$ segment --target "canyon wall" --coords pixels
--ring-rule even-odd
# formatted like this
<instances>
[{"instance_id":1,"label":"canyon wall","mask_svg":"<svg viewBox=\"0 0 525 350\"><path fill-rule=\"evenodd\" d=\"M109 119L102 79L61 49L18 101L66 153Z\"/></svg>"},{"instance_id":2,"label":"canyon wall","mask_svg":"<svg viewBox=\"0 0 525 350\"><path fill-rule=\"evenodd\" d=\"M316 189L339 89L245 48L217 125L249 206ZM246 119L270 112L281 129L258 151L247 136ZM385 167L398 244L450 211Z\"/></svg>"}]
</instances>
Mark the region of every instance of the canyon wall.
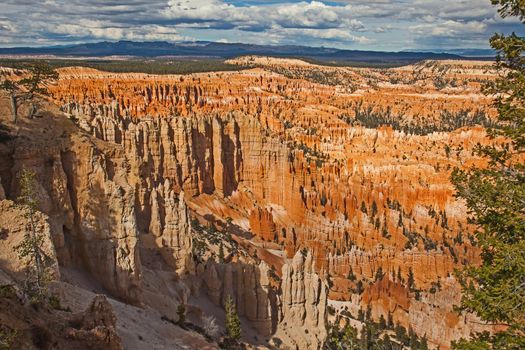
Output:
<instances>
[{"instance_id":1,"label":"canyon wall","mask_svg":"<svg viewBox=\"0 0 525 350\"><path fill-rule=\"evenodd\" d=\"M278 301L279 281L270 282L270 267L263 261L237 261L221 264L212 261L196 263L193 255L192 228L184 190L195 195L203 191L228 191L229 180L222 180L223 171L216 172L217 185L208 179L208 171L215 172L214 167L200 166L189 152L188 168L204 172L199 175L166 171L173 176L164 175L165 161L173 160L174 167L181 168L176 157L189 151L181 146L188 144L184 134L179 144L173 142L173 130L165 125L166 134L159 133L158 129L139 135L130 132L129 150L108 140L100 140L80 130L52 105L43 102L42 114L33 120L23 119L11 128L19 133L9 141L0 143L0 182L2 186L2 222L10 222L9 218L22 215L9 199L16 199L20 191L19 182L22 169L33 171L36 175L34 184L43 230L48 235L51 254L62 267L84 269L112 295L126 302L139 305L150 302L144 299L144 293L141 258L139 253L142 248L159 253L166 265L175 272L178 279L203 279L203 283L193 281L196 286L203 285L211 301L222 307L227 296L232 296L240 313L261 335L272 336L279 327L281 307ZM228 124L210 117L209 124L203 123L196 125L210 131ZM10 249L1 252L8 254L7 261L17 262ZM16 273L18 266L2 265L2 269ZM9 236L23 229L12 227L5 228ZM185 182L184 177L196 175L197 183ZM215 147L221 152L222 148L211 144L208 149L198 150L203 154ZM159 141L158 148L149 149L156 137ZM295 341L291 337L286 345L295 346ZM137 142L143 137L147 140L141 145ZM233 126L236 120L230 115L230 122ZM228 132L220 131L226 140ZM162 148L162 141L166 145L167 153ZM142 127L148 129L151 125L145 123ZM232 132L239 129L231 126Z\"/></svg>"},{"instance_id":2,"label":"canyon wall","mask_svg":"<svg viewBox=\"0 0 525 350\"><path fill-rule=\"evenodd\" d=\"M1 163L0 176L7 198L16 199L19 193L19 179L22 169L35 172L35 189L39 210L47 215L52 239L58 260L61 264L85 266L112 293L132 303L141 303L140 274L140 262L137 257L138 233L134 205L133 188L128 184L122 153L114 147L102 148L98 142L75 132L76 128L71 122L59 126L60 121L47 118L20 122L17 137L9 143L1 143L0 148Z\"/></svg>"},{"instance_id":3,"label":"canyon wall","mask_svg":"<svg viewBox=\"0 0 525 350\"><path fill-rule=\"evenodd\" d=\"M269 336L275 332L277 316L276 292L270 284L269 275L269 269L266 263L262 262L258 265L239 262L224 264L217 264L213 262L209 262L205 267L202 273L207 294L212 302L219 306L224 307L227 299L231 298L236 306L239 315L246 317L260 334L264 336Z\"/></svg>"},{"instance_id":4,"label":"canyon wall","mask_svg":"<svg viewBox=\"0 0 525 350\"><path fill-rule=\"evenodd\" d=\"M324 298L349 305L357 311L371 305L373 318L393 312L395 321L445 349L453 340L479 329L470 317L457 318L452 310L458 285L453 276L454 269L480 261L464 205L456 200L448 179L452 169L482 163L472 150L476 144L488 142L482 124L491 121L490 100L479 93L480 79L493 79L492 70L453 62L425 64L388 70L323 68L289 62L261 62L264 67L238 72L218 72L182 76L108 73L82 68L64 68L59 83L50 87L53 102L73 121L58 125L32 121L31 128L41 129L37 143L26 142L14 151L2 145L0 172L4 196L16 198L18 173L21 168L36 169L42 194L41 210L48 215L60 264L85 266L110 292L134 303L142 302L139 248L158 249L165 262L180 276L204 273L205 292L215 304L222 305L227 294L234 298L241 312L263 335L275 333L285 341L313 348L323 344ZM199 216L211 224L231 229L261 261L196 264L190 216ZM316 324L320 331L298 340L290 329L292 322L309 330ZM270 268L280 275L281 283L272 283L267 276ZM422 321L445 317L439 325ZM26 139L35 138L35 130L26 132ZM446 72L439 76L445 86L434 79L440 70ZM331 280L328 288L318 276ZM305 248L312 255L301 256Z\"/></svg>"},{"instance_id":5,"label":"canyon wall","mask_svg":"<svg viewBox=\"0 0 525 350\"><path fill-rule=\"evenodd\" d=\"M319 84L301 70L280 65L277 73L256 69L240 72L151 77L143 74L116 74L70 69L62 72L60 84L53 89L53 96L64 112L78 120L78 124L93 136L121 146L130 157L131 168L144 178L136 188L140 203L147 203L152 184L168 180L176 193L183 191L193 212L221 221L232 218L232 223L250 234L255 245L275 244L290 259L303 248L312 249L318 272L323 268L331 277L330 299L351 300L356 291L356 281L362 281L365 290L374 286L377 276L398 280L406 286L409 274L413 274L415 283L407 297L414 301L416 289L424 293L441 281L450 278L455 267L479 262L477 248L472 243L472 227L467 223L463 204L455 200L448 178L453 167L462 167L481 162L471 151L476 144L486 142L484 128L474 125L477 120L490 120L489 99L479 94L476 70L450 65L443 79L456 79L455 87L437 88L433 86L435 70L432 66L407 67L387 71L359 70L336 72L358 85L351 93L329 84ZM436 344L446 345L455 337L446 326L438 332L421 328L420 335L428 334ZM366 127L382 115L400 119L392 126ZM449 300L438 300L438 312L453 312ZM407 315L398 318L404 326L415 328L414 321ZM268 262L284 259L270 250ZM139 215L145 223L151 222L147 209ZM149 225L143 224L141 230L147 233ZM458 118L465 127L455 126ZM485 79L493 79L488 69ZM360 296L363 309L367 305Z\"/></svg>"}]
</instances>

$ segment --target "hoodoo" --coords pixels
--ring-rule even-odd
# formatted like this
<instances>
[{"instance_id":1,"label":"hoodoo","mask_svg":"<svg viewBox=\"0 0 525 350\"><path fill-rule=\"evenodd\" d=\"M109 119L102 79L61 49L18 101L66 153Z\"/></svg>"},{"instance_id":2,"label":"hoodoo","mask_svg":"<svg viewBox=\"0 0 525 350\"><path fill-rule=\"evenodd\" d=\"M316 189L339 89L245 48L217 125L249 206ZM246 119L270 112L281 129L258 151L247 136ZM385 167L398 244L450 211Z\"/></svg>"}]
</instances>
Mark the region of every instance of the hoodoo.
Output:
<instances>
[{"instance_id":1,"label":"hoodoo","mask_svg":"<svg viewBox=\"0 0 525 350\"><path fill-rule=\"evenodd\" d=\"M523 66L519 21L496 21L496 7L477 5L475 15L465 1L435 7L434 1L394 1L369 3L328 1L296 2L281 0L267 2L202 0L197 3L183 0L98 5L49 2L34 4L25 26L14 22L26 2L1 4L0 46L14 39L13 48L0 48L0 349L286 349L297 350L346 349L425 350L520 349L524 347L523 258ZM518 35L495 35L490 43L500 56L494 63L483 49L463 49L493 31L516 27ZM520 1L492 1L502 15L525 17ZM67 42L66 46L28 48L24 27L36 43ZM275 42L283 45L229 44L240 39ZM449 46L452 53L433 53L423 48ZM146 40L95 43L97 38ZM44 12L50 23L37 19ZM190 41L194 35L212 35Z\"/></svg>"}]
</instances>

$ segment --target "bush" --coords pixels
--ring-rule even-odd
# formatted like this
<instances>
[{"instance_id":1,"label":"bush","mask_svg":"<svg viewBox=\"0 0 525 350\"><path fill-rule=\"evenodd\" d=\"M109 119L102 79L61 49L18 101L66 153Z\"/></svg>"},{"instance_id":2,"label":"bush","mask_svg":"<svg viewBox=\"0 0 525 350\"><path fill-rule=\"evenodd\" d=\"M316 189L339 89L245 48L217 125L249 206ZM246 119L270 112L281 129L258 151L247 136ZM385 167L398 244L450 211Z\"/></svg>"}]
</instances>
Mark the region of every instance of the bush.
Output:
<instances>
[{"instance_id":1,"label":"bush","mask_svg":"<svg viewBox=\"0 0 525 350\"><path fill-rule=\"evenodd\" d=\"M215 317L211 316L205 316L203 319L203 329L205 333L210 339L215 340L218 338L219 334L219 328L216 321Z\"/></svg>"},{"instance_id":2,"label":"bush","mask_svg":"<svg viewBox=\"0 0 525 350\"><path fill-rule=\"evenodd\" d=\"M18 336L18 332L15 330L5 326L0 326L0 350L8 350L13 349L14 343L15 343Z\"/></svg>"}]
</instances>

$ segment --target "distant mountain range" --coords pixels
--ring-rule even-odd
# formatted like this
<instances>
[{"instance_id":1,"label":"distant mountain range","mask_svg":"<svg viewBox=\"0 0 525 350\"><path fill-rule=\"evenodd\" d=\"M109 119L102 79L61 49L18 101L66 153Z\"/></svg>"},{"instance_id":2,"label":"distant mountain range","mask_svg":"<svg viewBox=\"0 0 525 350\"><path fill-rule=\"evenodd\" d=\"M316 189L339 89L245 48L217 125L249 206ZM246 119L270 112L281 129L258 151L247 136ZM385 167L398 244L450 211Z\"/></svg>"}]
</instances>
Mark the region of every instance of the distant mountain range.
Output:
<instances>
[{"instance_id":1,"label":"distant mountain range","mask_svg":"<svg viewBox=\"0 0 525 350\"><path fill-rule=\"evenodd\" d=\"M79 44L75 45L44 47L28 47L0 48L0 55L45 55L79 57L130 56L148 58L168 56L181 57L212 57L225 59L245 55L263 55L281 57L289 57L309 59L324 62L335 62L405 63L426 59L454 59L465 58L459 54L464 52L452 53L418 52L414 51L390 52L353 50L348 50L319 47L293 46L288 45L282 46L258 45L234 43L200 42L193 42L173 43L161 41L151 42L139 42L127 41L105 42ZM483 51L475 51L475 56L488 57L487 52ZM464 56L473 56L468 54Z\"/></svg>"},{"instance_id":2,"label":"distant mountain range","mask_svg":"<svg viewBox=\"0 0 525 350\"><path fill-rule=\"evenodd\" d=\"M492 49L485 49L465 48L460 49L430 49L426 51L431 52L435 52L452 54L461 56L469 58L469 57L482 58L489 58L493 59L496 55L496 51ZM419 52L421 51L415 50L405 50L408 52Z\"/></svg>"}]
</instances>

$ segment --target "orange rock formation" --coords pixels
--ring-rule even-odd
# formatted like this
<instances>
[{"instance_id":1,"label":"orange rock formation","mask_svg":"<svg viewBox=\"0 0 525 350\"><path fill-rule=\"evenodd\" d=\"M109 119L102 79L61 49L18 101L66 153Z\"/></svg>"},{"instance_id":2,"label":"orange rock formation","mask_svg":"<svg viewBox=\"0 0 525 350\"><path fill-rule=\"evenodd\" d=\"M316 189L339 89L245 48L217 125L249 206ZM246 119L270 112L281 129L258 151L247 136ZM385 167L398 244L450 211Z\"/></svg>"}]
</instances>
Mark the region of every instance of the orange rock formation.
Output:
<instances>
[{"instance_id":1,"label":"orange rock formation","mask_svg":"<svg viewBox=\"0 0 525 350\"><path fill-rule=\"evenodd\" d=\"M459 318L451 309L458 300L458 286L452 275L454 268L479 262L478 251L473 242L464 204L456 200L448 177L453 167L467 167L482 161L472 152L475 144L488 142L482 124L490 123L493 113L490 99L480 93L480 83L496 76L489 63L444 61L390 69L358 69L314 66L300 61L247 58L236 63L257 67L239 72L202 73L185 76L107 73L83 68L62 68L59 83L51 88L53 101L90 135L115 146L110 156L98 153L93 145L77 143L75 153L65 153L56 162L92 175L88 179L72 178L68 180L87 193L74 192L66 206L93 208L74 217L64 215L64 228L81 231L90 238L107 230L103 220L88 221L102 214L94 210L116 212L119 247L115 265L132 277L136 268L131 257L137 238L125 232L132 225L149 246L162 248L166 259L179 273L192 272L191 239L186 211L214 223L221 222L248 238L246 245L270 266L281 266L303 249L312 250L317 272L330 280L329 299L363 309L370 305L375 318L392 312L395 321L412 328L421 336L426 335L431 343L445 348L454 340L480 328L468 317ZM224 288L219 280L251 271L238 266L234 272L213 266L209 269L208 294L218 305ZM266 330L276 327L269 304L260 300L261 310L246 310L247 317ZM119 205L91 205L85 201L99 190ZM252 286L243 292L266 289L267 281L235 277ZM117 277L106 286L121 292L126 285ZM231 292L248 304L254 297ZM95 275L111 275L93 265L91 269ZM363 284L363 292L355 291L358 280ZM410 273L414 278L414 286L407 286ZM128 186L119 183L126 176ZM100 257L85 257L87 262ZM444 319L439 323L426 321Z\"/></svg>"}]
</instances>

